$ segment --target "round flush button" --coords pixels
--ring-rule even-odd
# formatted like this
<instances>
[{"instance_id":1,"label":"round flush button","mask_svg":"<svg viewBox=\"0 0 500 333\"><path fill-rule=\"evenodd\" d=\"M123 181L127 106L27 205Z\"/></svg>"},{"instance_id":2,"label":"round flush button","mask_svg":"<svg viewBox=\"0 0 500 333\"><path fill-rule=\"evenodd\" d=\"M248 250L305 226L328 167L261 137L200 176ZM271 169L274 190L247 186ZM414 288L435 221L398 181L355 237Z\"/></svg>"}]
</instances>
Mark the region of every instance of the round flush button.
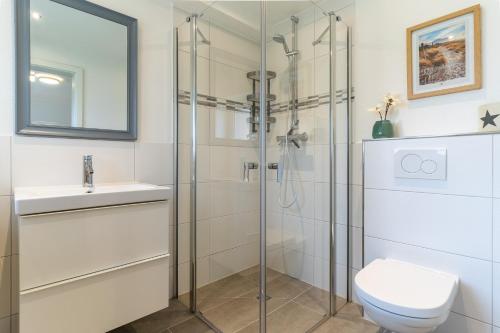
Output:
<instances>
[{"instance_id":1,"label":"round flush button","mask_svg":"<svg viewBox=\"0 0 500 333\"><path fill-rule=\"evenodd\" d=\"M437 169L437 165L436 161L427 159L422 162L421 168L422 172L426 173L427 174L431 174L435 173Z\"/></svg>"},{"instance_id":2,"label":"round flush button","mask_svg":"<svg viewBox=\"0 0 500 333\"><path fill-rule=\"evenodd\" d=\"M409 154L405 156L404 156L401 161L401 167L405 172L410 173L415 173L421 170L422 161L421 157L415 154Z\"/></svg>"}]
</instances>

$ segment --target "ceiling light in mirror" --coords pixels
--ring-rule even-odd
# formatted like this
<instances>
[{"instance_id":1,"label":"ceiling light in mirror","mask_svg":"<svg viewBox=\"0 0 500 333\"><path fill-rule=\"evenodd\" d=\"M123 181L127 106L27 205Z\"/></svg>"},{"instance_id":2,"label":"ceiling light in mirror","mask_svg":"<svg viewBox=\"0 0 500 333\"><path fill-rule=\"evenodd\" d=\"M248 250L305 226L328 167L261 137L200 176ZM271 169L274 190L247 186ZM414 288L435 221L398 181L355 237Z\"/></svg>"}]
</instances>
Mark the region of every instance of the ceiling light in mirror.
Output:
<instances>
[{"instance_id":1,"label":"ceiling light in mirror","mask_svg":"<svg viewBox=\"0 0 500 333\"><path fill-rule=\"evenodd\" d=\"M39 12L33 11L31 15L31 17L35 20L41 20L42 16Z\"/></svg>"}]
</instances>

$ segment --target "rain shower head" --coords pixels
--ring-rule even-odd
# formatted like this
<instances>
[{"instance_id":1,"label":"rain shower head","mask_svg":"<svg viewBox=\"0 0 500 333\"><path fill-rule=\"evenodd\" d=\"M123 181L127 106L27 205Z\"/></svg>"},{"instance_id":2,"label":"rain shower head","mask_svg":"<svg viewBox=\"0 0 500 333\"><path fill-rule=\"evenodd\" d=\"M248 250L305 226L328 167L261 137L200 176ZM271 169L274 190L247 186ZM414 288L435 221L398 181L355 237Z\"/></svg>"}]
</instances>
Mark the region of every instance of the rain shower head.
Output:
<instances>
[{"instance_id":1,"label":"rain shower head","mask_svg":"<svg viewBox=\"0 0 500 333\"><path fill-rule=\"evenodd\" d=\"M278 43L282 44L285 52L288 55L290 52L288 45L284 36L285 35L279 34L277 34L273 36L273 40Z\"/></svg>"}]
</instances>

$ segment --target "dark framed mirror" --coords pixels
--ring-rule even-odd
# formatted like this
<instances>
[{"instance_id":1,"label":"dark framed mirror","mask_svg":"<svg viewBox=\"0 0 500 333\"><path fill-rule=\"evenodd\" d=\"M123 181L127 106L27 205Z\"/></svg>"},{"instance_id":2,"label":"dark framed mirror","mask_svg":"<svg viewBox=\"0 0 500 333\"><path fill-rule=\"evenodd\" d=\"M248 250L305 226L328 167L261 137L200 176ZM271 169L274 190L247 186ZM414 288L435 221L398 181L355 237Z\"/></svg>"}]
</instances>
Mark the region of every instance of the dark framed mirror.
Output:
<instances>
[{"instance_id":1,"label":"dark framed mirror","mask_svg":"<svg viewBox=\"0 0 500 333\"><path fill-rule=\"evenodd\" d=\"M133 18L84 0L16 0L16 71L17 105L16 134L93 139L116 140L135 140L137 136L137 20Z\"/></svg>"}]
</instances>

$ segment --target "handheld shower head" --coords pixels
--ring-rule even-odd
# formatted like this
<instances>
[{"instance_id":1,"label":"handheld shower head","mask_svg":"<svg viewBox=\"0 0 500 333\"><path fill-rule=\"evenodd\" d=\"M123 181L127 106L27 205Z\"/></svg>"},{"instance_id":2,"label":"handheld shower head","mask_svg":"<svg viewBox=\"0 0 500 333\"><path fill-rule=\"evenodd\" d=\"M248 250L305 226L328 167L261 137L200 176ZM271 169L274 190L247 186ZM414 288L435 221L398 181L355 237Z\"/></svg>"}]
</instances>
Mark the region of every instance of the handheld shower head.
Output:
<instances>
[{"instance_id":1,"label":"handheld shower head","mask_svg":"<svg viewBox=\"0 0 500 333\"><path fill-rule=\"evenodd\" d=\"M291 53L290 52L289 48L287 44L286 39L283 34L277 34L273 36L273 40L278 43L282 44L285 52L287 54Z\"/></svg>"}]
</instances>

